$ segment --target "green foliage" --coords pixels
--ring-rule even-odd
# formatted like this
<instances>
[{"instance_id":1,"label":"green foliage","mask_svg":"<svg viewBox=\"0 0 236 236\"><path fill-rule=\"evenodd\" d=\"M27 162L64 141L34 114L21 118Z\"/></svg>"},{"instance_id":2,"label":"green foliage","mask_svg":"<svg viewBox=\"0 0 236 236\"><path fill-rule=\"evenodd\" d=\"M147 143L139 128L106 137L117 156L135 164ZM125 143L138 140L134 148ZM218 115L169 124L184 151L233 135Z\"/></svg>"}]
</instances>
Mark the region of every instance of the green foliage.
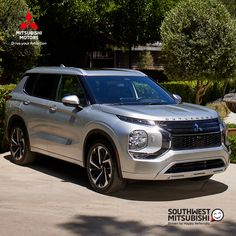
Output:
<instances>
[{"instance_id":1,"label":"green foliage","mask_svg":"<svg viewBox=\"0 0 236 236\"><path fill-rule=\"evenodd\" d=\"M234 0L221 0L221 2L225 5L227 9L234 18L236 18L236 1Z\"/></svg>"},{"instance_id":2,"label":"green foliage","mask_svg":"<svg viewBox=\"0 0 236 236\"><path fill-rule=\"evenodd\" d=\"M171 9L175 5L176 1L170 0L149 0L145 1L141 0L129 0L125 1L121 0L113 0L115 6L112 11L108 14L106 14L110 27L110 31L112 38L113 43L117 46L123 46L128 47L138 45L143 45L149 42L154 42L160 39L160 25L167 11Z\"/></svg>"},{"instance_id":3,"label":"green foliage","mask_svg":"<svg viewBox=\"0 0 236 236\"><path fill-rule=\"evenodd\" d=\"M195 91L194 90L195 84L194 80L193 82L189 81L170 81L172 82L167 82L161 83L167 90L173 94L177 94L180 95L183 101L183 102L187 102L192 103L194 102Z\"/></svg>"},{"instance_id":4,"label":"green foliage","mask_svg":"<svg viewBox=\"0 0 236 236\"><path fill-rule=\"evenodd\" d=\"M232 123L228 123L227 125L226 123L227 128L236 128L236 124Z\"/></svg>"},{"instance_id":5,"label":"green foliage","mask_svg":"<svg viewBox=\"0 0 236 236\"><path fill-rule=\"evenodd\" d=\"M139 68L144 69L152 68L154 63L154 60L152 55L150 51L144 51L146 52L142 52L140 56L139 61L136 66Z\"/></svg>"},{"instance_id":6,"label":"green foliage","mask_svg":"<svg viewBox=\"0 0 236 236\"><path fill-rule=\"evenodd\" d=\"M186 0L179 3L166 17L161 27L162 44L162 51L166 61L165 70L169 78L186 80L200 79L198 80L209 79L217 80L231 77L235 73L236 61L236 26L235 22L231 17L226 8L215 0Z\"/></svg>"},{"instance_id":7,"label":"green foliage","mask_svg":"<svg viewBox=\"0 0 236 236\"><path fill-rule=\"evenodd\" d=\"M3 52L3 46L2 46L4 38L3 35L3 34L0 30L0 53ZM0 77L1 79L2 70L1 61L2 63L1 53L0 56Z\"/></svg>"},{"instance_id":8,"label":"green foliage","mask_svg":"<svg viewBox=\"0 0 236 236\"><path fill-rule=\"evenodd\" d=\"M194 103L195 99L197 81L171 81L167 82L161 83L166 89L172 93L177 94L181 96L184 102L187 102ZM212 84L208 89L204 97L202 104L204 105L210 102L212 102L222 97L224 88L224 83L220 81L220 82Z\"/></svg>"},{"instance_id":9,"label":"green foliage","mask_svg":"<svg viewBox=\"0 0 236 236\"><path fill-rule=\"evenodd\" d=\"M13 45L9 46L11 41L15 39L9 38L5 40L5 45L4 52L2 52L2 59L3 57L2 65L3 69L2 82L0 79L0 83L1 82L5 84L7 82L16 83L24 72L29 69L36 65L37 60L40 54L40 45Z\"/></svg>"},{"instance_id":10,"label":"green foliage","mask_svg":"<svg viewBox=\"0 0 236 236\"><path fill-rule=\"evenodd\" d=\"M5 99L6 95L8 95L15 87L15 85L14 84L11 84L7 85L0 85L0 152L6 150L6 143L4 137L4 119L5 103Z\"/></svg>"},{"instance_id":11,"label":"green foliage","mask_svg":"<svg viewBox=\"0 0 236 236\"><path fill-rule=\"evenodd\" d=\"M20 23L24 18L21 17L24 17L27 11L27 6L24 1L16 0L5 0L0 2L0 19L1 31L4 32L5 36L8 37L12 35L19 27Z\"/></svg>"},{"instance_id":12,"label":"green foliage","mask_svg":"<svg viewBox=\"0 0 236 236\"><path fill-rule=\"evenodd\" d=\"M161 26L162 48L162 52L165 62L165 72L170 80L197 80L195 103L201 104L202 98L213 81L216 82L230 78L235 76L236 60L236 23L227 10L224 5L215 0L185 0L180 2L177 6L168 13Z\"/></svg>"},{"instance_id":13,"label":"green foliage","mask_svg":"<svg viewBox=\"0 0 236 236\"><path fill-rule=\"evenodd\" d=\"M232 150L230 157L230 162L232 163L236 163L236 136L234 135L229 135L227 138L231 146L231 152Z\"/></svg>"},{"instance_id":14,"label":"green foliage","mask_svg":"<svg viewBox=\"0 0 236 236\"><path fill-rule=\"evenodd\" d=\"M61 63L78 66L88 66L86 62L88 58L87 53L96 50L102 50L115 47L128 48L135 45L142 45L148 42L154 42L160 39L160 32L159 28L166 12L172 8L178 1L172 0L126 0L90 0L86 1L82 0L53 0L49 2L44 0L26 0L33 12L39 17L39 24L43 31L44 40L49 44L44 53L52 55L48 59L50 64L57 64Z\"/></svg>"},{"instance_id":15,"label":"green foliage","mask_svg":"<svg viewBox=\"0 0 236 236\"><path fill-rule=\"evenodd\" d=\"M0 121L2 121L4 116L3 116L5 104L5 99L6 95L7 95L14 89L16 85L14 84L9 84L7 85L0 85Z\"/></svg>"}]
</instances>

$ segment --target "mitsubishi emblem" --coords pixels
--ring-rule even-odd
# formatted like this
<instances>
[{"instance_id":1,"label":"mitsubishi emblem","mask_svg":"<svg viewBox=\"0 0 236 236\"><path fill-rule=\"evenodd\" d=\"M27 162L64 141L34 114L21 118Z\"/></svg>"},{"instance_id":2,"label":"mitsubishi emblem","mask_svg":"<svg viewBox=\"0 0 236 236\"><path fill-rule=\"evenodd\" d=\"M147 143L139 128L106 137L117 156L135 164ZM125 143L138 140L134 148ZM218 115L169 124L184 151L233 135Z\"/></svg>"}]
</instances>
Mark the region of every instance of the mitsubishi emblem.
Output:
<instances>
[{"instance_id":1,"label":"mitsubishi emblem","mask_svg":"<svg viewBox=\"0 0 236 236\"><path fill-rule=\"evenodd\" d=\"M199 123L194 123L193 128L194 132L200 132L204 130L197 124Z\"/></svg>"}]
</instances>

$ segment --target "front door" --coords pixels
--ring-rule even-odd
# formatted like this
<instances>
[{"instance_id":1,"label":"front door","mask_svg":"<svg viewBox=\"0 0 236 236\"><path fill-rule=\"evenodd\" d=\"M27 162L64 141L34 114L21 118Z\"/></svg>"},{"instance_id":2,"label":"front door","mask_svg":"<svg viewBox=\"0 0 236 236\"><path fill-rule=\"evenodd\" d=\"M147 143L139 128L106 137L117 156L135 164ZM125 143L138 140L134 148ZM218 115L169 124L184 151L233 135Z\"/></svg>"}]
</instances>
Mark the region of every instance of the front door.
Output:
<instances>
[{"instance_id":1,"label":"front door","mask_svg":"<svg viewBox=\"0 0 236 236\"><path fill-rule=\"evenodd\" d=\"M62 103L62 98L69 95L74 95L78 96L81 105L84 105L86 100L85 98L85 94L78 77L74 75L62 75L57 94L55 101L50 101L48 110L49 116L48 122L49 122L51 138L48 141L48 151L53 154L63 159L71 159L72 162L78 160L82 161L82 157L81 155L82 151L81 134L83 134L84 121L83 117L86 112L86 108L82 109L79 109L73 106L67 106Z\"/></svg>"}]
</instances>

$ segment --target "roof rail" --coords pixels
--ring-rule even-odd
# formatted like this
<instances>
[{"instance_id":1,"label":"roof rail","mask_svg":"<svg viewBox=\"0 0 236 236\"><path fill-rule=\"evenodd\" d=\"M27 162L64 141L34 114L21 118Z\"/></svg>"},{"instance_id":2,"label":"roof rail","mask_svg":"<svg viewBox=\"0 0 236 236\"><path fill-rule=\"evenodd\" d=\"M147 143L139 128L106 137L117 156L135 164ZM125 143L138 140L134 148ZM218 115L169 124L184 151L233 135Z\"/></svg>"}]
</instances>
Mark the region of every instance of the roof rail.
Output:
<instances>
[{"instance_id":1,"label":"roof rail","mask_svg":"<svg viewBox=\"0 0 236 236\"><path fill-rule=\"evenodd\" d=\"M103 69L118 71L135 72L139 74L144 75L146 76L147 75L142 72L137 70L124 68L105 68Z\"/></svg>"},{"instance_id":2,"label":"roof rail","mask_svg":"<svg viewBox=\"0 0 236 236\"><path fill-rule=\"evenodd\" d=\"M87 75L86 71L83 69L75 67L69 67L67 68L73 69L78 71L84 75Z\"/></svg>"}]
</instances>

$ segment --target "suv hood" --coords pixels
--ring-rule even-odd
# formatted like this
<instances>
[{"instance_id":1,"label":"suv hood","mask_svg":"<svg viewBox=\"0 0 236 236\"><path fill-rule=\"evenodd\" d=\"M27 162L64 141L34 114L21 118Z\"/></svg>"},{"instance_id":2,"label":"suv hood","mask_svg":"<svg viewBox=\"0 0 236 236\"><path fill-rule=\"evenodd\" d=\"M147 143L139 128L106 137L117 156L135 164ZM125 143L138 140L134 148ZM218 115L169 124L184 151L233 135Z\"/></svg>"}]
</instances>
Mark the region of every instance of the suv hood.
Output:
<instances>
[{"instance_id":1,"label":"suv hood","mask_svg":"<svg viewBox=\"0 0 236 236\"><path fill-rule=\"evenodd\" d=\"M142 119L146 119L158 121L185 120L197 120L217 118L218 116L217 112L211 109L202 106L191 104L185 103L180 104L168 105L111 105L105 104L99 105L99 110L107 113L129 117Z\"/></svg>"}]
</instances>

